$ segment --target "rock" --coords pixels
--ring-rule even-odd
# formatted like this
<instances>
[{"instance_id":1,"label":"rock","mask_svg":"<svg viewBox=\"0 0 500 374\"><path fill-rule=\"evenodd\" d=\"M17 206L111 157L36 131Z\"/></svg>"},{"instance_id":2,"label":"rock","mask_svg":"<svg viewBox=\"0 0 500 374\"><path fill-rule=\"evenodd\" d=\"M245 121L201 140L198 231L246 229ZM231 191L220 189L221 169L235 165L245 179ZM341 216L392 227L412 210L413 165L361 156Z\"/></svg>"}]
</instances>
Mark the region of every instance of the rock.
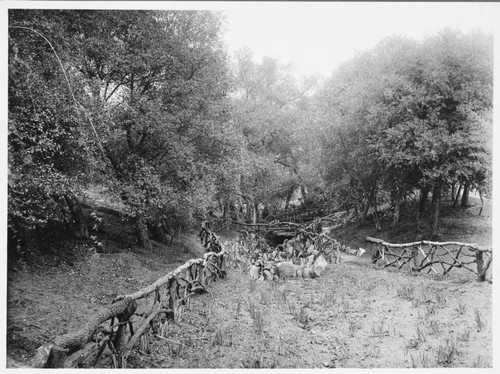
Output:
<instances>
[{"instance_id":1,"label":"rock","mask_svg":"<svg viewBox=\"0 0 500 374\"><path fill-rule=\"evenodd\" d=\"M366 251L365 249L361 248L359 248L357 255L358 256L362 256Z\"/></svg>"},{"instance_id":2,"label":"rock","mask_svg":"<svg viewBox=\"0 0 500 374\"><path fill-rule=\"evenodd\" d=\"M307 267L302 270L302 277L305 278L311 278L311 275L312 269Z\"/></svg>"},{"instance_id":3,"label":"rock","mask_svg":"<svg viewBox=\"0 0 500 374\"><path fill-rule=\"evenodd\" d=\"M256 280L259 278L259 267L255 265L252 265L249 270L249 273L250 277Z\"/></svg>"},{"instance_id":4,"label":"rock","mask_svg":"<svg viewBox=\"0 0 500 374\"><path fill-rule=\"evenodd\" d=\"M310 245L307 249L306 253L309 254L311 254L315 249L314 245Z\"/></svg>"},{"instance_id":5,"label":"rock","mask_svg":"<svg viewBox=\"0 0 500 374\"><path fill-rule=\"evenodd\" d=\"M263 271L263 276L265 280L272 280L272 275L271 271L266 269L266 270Z\"/></svg>"},{"instance_id":6,"label":"rock","mask_svg":"<svg viewBox=\"0 0 500 374\"><path fill-rule=\"evenodd\" d=\"M292 277L296 276L297 270L301 267L290 262L289 261L287 262L281 262L276 265L277 273L280 277Z\"/></svg>"},{"instance_id":7,"label":"rock","mask_svg":"<svg viewBox=\"0 0 500 374\"><path fill-rule=\"evenodd\" d=\"M322 275L328 265L328 263L325 258L321 255L320 255L315 261L312 267L312 271L311 275L314 277L318 277Z\"/></svg>"},{"instance_id":8,"label":"rock","mask_svg":"<svg viewBox=\"0 0 500 374\"><path fill-rule=\"evenodd\" d=\"M306 265L307 267L311 267L314 262L314 255L312 254L306 258Z\"/></svg>"}]
</instances>

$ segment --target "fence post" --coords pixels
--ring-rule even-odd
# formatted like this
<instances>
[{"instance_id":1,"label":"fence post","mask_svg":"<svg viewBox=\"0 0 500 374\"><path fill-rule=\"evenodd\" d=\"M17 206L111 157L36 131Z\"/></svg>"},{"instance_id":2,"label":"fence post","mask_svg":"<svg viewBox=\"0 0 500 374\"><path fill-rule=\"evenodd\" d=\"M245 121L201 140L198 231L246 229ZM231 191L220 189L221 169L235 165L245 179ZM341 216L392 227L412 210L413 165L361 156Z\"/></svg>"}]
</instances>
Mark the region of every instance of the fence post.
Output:
<instances>
[{"instance_id":1,"label":"fence post","mask_svg":"<svg viewBox=\"0 0 500 374\"><path fill-rule=\"evenodd\" d=\"M476 249L476 258L477 268L478 278L478 282L484 282L486 273L483 269L484 265L483 260L483 254L481 250Z\"/></svg>"},{"instance_id":2,"label":"fence post","mask_svg":"<svg viewBox=\"0 0 500 374\"><path fill-rule=\"evenodd\" d=\"M417 268L417 263L418 253L419 255L418 247L414 247L413 246L412 251L413 268L412 270Z\"/></svg>"},{"instance_id":3,"label":"fence post","mask_svg":"<svg viewBox=\"0 0 500 374\"><path fill-rule=\"evenodd\" d=\"M372 264L377 262L381 257L379 248L378 244L375 244L371 243L371 253L372 251L371 262Z\"/></svg>"}]
</instances>

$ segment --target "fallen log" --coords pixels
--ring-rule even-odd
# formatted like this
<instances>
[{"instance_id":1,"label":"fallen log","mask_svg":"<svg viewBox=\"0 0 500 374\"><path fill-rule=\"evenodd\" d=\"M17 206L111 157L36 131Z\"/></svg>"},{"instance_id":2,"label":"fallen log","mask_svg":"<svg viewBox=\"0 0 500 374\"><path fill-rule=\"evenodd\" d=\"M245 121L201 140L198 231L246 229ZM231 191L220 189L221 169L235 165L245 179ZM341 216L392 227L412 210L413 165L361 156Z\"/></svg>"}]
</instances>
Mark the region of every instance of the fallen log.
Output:
<instances>
[{"instance_id":1,"label":"fallen log","mask_svg":"<svg viewBox=\"0 0 500 374\"><path fill-rule=\"evenodd\" d=\"M34 358L31 365L36 368L50 368L63 367L66 357L83 348L91 339L99 325L111 318L126 312L132 300L124 299L105 308L103 308L95 314L91 316L90 320L80 329L74 332L69 333L55 338L53 342L38 348Z\"/></svg>"}]
</instances>

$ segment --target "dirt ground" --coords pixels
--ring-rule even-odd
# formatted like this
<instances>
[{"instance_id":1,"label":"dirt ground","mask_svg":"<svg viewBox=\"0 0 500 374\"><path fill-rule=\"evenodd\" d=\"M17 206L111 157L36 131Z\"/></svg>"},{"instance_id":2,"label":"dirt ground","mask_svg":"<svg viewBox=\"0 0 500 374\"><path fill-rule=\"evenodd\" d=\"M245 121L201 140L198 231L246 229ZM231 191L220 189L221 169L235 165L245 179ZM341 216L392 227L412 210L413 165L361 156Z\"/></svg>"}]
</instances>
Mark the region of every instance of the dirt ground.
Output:
<instances>
[{"instance_id":1,"label":"dirt ground","mask_svg":"<svg viewBox=\"0 0 500 374\"><path fill-rule=\"evenodd\" d=\"M291 278L281 282L259 282L236 270L230 270L227 278L211 284L209 293L193 297L179 322L172 322L163 336L149 336L150 346L144 351L137 347L129 359L127 366L145 368L321 368L492 367L492 284L488 282L479 283L469 274L457 272L444 277L416 274L371 265L368 257L357 257L342 253L340 263L330 265L324 275L316 279ZM191 258L198 257L204 250L193 233L179 238L172 247L157 245L148 253L133 246L119 248L108 234L110 253L98 253L90 245L75 241L65 255L52 255L33 264L8 268L7 323L7 367L28 365L36 349L58 335L78 328L92 312L107 304L118 294L130 293L146 286ZM483 238L491 212L483 216L480 225L456 240ZM453 225L453 231L459 232L464 219L448 216L443 223Z\"/></svg>"},{"instance_id":2,"label":"dirt ground","mask_svg":"<svg viewBox=\"0 0 500 374\"><path fill-rule=\"evenodd\" d=\"M211 293L193 298L181 321L169 326L169 333L163 338L154 339L148 352L139 352L130 362L131 367L146 367L151 360L158 367L181 368L240 368L249 367L272 368L400 368L423 367L492 367L492 332L491 284L473 282L460 278L434 279L428 276L412 275L406 272L386 270L367 264L365 260L344 254L340 264L330 266L326 274L320 278L307 280L292 278L280 283L254 281L244 274L232 271L227 280L212 284Z\"/></svg>"}]
</instances>

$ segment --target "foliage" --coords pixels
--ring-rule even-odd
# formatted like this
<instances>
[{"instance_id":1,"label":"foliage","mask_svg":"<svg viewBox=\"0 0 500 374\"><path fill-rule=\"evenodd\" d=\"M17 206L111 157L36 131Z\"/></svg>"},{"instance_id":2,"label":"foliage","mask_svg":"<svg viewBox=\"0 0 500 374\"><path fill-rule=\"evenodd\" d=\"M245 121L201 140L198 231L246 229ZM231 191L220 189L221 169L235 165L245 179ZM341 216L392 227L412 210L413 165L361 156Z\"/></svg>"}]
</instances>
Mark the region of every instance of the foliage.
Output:
<instances>
[{"instance_id":1,"label":"foliage","mask_svg":"<svg viewBox=\"0 0 500 374\"><path fill-rule=\"evenodd\" d=\"M481 34L463 35L449 31L445 31L419 43L407 39L390 38L383 41L372 50L358 56L340 68L316 97L318 109L323 113L320 123L324 128L323 157L325 179L347 191L366 210L369 204L375 205L377 196L384 191L391 197L391 203L398 209L402 199L417 189L433 186L435 199L443 191L456 183L466 183L487 193L490 187L491 147L483 135L490 133L492 101L492 38Z\"/></svg>"},{"instance_id":2,"label":"foliage","mask_svg":"<svg viewBox=\"0 0 500 374\"><path fill-rule=\"evenodd\" d=\"M59 195L67 194L58 180L67 180L70 188L74 191L85 182L107 184L122 199L130 216L145 221L168 215L166 221L174 228L188 225L196 214L202 214L213 202L218 188L224 187L217 183L223 171L222 167L232 159L237 138L229 120L227 63L220 32L222 16L214 12L178 11L12 10L9 14L9 64L9 165L11 172L12 199L18 199L8 207L25 212L26 228L43 225L35 211L44 211L48 190L52 189ZM36 206L35 210L22 210L28 198L18 180L22 178L50 185L38 189L40 196L29 201ZM48 177L41 181L38 176L43 173ZM22 217L18 210L16 222Z\"/></svg>"}]
</instances>

